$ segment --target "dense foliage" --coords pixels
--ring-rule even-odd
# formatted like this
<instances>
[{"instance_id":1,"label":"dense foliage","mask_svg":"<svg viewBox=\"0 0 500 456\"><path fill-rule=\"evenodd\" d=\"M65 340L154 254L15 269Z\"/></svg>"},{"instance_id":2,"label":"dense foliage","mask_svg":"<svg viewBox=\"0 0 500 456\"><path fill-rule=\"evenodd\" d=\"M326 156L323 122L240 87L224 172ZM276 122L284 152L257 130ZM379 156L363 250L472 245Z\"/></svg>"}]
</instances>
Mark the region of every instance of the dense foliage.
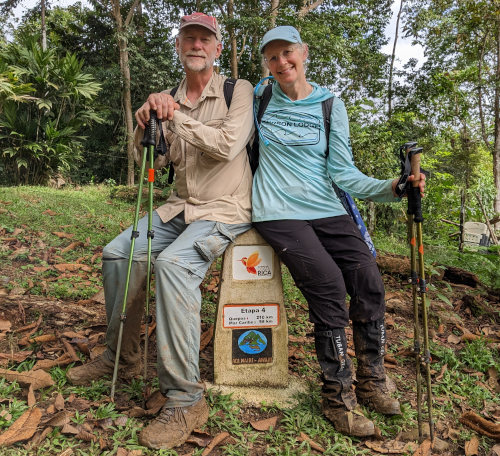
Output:
<instances>
[{"instance_id":1,"label":"dense foliage","mask_svg":"<svg viewBox=\"0 0 500 456\"><path fill-rule=\"evenodd\" d=\"M424 47L426 58L424 63L411 59L403 69L395 67L390 89L391 57L381 50L387 42L386 32L395 0L328 0L312 2L260 0L228 1L225 5L209 2L113 0L102 2L92 0L89 7L78 3L66 8L49 5L46 14L48 50L40 49L40 6L28 11L8 34L7 14L2 20L2 35L10 37L0 45L0 146L2 159L0 170L2 181L13 184L42 182L58 172L76 183L111 181L127 183L127 135L126 80L119 56L119 43L125 43L130 73L131 110L135 110L150 93L176 85L182 74L174 49L174 36L180 15L199 10L216 15L223 26L224 51L218 63L220 73L245 78L256 84L263 74L258 46L260 37L271 25L294 24L311 47L307 73L311 79L329 87L345 101L350 115L353 150L356 162L365 173L387 179L398 174L397 150L407 140L416 140L424 147L423 164L430 178L425 206L427 231L434 238L446 239L453 228L439 221L444 218L458 222L461 190L466 193L466 220L484 220L475 195L480 195L490 218L499 199L498 155L500 148L500 130L497 126L500 87L498 2L462 0L402 0L401 31ZM383 231L400 227L401 208L378 205L376 211L366 202L359 205L370 223ZM130 17L130 22L120 27L114 6L119 5L121 18ZM3 2L4 14L18 1Z\"/></svg>"}]
</instances>

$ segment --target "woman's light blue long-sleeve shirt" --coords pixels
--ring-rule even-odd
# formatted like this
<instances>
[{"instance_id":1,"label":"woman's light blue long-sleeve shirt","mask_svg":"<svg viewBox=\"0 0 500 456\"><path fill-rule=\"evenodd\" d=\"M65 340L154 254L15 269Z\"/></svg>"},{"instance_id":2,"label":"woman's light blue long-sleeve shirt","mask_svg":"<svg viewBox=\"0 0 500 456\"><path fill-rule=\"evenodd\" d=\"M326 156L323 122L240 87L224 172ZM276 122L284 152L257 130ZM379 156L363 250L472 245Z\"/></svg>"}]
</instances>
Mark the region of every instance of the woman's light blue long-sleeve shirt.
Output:
<instances>
[{"instance_id":1,"label":"woman's light blue long-sleeve shirt","mask_svg":"<svg viewBox=\"0 0 500 456\"><path fill-rule=\"evenodd\" d=\"M300 100L293 101L288 98L277 84L273 84L273 93L262 119L260 126L261 132L266 141L260 138L259 164L253 180L252 201L252 220L256 222L274 220L289 219L310 220L346 214L345 210L333 189L331 181L354 197L382 202L399 201L392 194L392 180L380 180L364 175L354 164L350 144L348 118L344 103L327 89L312 83L313 91L309 96ZM326 158L327 143L324 128L321 101L334 96L330 120L329 153Z\"/></svg>"}]
</instances>

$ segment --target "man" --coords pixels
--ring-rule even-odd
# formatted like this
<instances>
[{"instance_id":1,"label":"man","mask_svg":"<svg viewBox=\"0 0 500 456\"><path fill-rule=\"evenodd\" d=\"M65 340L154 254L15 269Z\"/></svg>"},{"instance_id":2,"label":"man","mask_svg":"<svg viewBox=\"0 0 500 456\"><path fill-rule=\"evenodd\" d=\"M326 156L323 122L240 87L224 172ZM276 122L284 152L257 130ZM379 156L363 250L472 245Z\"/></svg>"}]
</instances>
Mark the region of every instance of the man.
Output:
<instances>
[{"instance_id":1,"label":"man","mask_svg":"<svg viewBox=\"0 0 500 456\"><path fill-rule=\"evenodd\" d=\"M176 192L170 196L166 204L156 210L153 217L153 255L155 259L158 372L161 392L167 396L167 402L157 418L142 431L139 437L140 444L157 449L173 448L185 442L192 430L203 425L208 417L208 408L204 398L198 365L199 351L201 294L199 286L209 266L237 236L250 228L252 176L245 148L253 132L252 109L252 85L242 79L236 83L229 110L223 92L225 78L214 72L213 65L222 50L220 29L215 18L198 12L182 17L175 46L186 74L173 98L168 92L153 93L137 112L136 149L141 150L140 142L152 108L163 121L163 130L169 146L169 157L176 171ZM112 374L130 249L131 227L103 248L103 277L108 326L106 337L107 348L104 354L85 365L69 370L68 377L73 384L82 384ZM144 302L147 261L147 216L139 222L127 302L127 314L119 364L121 376L130 377L140 372L140 328Z\"/></svg>"}]
</instances>

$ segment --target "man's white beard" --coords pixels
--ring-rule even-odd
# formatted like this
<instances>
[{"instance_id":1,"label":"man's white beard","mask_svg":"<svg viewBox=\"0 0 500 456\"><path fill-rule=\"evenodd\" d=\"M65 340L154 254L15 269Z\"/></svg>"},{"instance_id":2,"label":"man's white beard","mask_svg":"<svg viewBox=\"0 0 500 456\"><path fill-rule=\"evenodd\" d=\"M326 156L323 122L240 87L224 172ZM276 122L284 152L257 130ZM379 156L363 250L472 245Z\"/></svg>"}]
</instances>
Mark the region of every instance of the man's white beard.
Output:
<instances>
[{"instance_id":1,"label":"man's white beard","mask_svg":"<svg viewBox=\"0 0 500 456\"><path fill-rule=\"evenodd\" d=\"M199 72L203 71L212 67L215 61L215 55L211 56L204 55L204 61L197 62L192 60L187 56L180 53L180 59L183 66L191 71L195 72Z\"/></svg>"}]
</instances>

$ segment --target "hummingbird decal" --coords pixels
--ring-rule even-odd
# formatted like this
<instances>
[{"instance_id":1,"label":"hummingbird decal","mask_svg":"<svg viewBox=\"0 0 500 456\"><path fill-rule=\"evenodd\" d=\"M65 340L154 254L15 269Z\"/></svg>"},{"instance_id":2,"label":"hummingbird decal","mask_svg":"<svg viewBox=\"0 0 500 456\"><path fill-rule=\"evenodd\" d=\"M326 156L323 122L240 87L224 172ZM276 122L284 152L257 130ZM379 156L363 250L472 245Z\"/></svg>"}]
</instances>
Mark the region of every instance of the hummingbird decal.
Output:
<instances>
[{"instance_id":1,"label":"hummingbird decal","mask_svg":"<svg viewBox=\"0 0 500 456\"><path fill-rule=\"evenodd\" d=\"M258 264L260 264L262 260L259 256L259 255L258 251L256 251L251 254L248 258L244 257L240 260L246 268L248 273L254 274L258 274L255 268Z\"/></svg>"}]
</instances>

